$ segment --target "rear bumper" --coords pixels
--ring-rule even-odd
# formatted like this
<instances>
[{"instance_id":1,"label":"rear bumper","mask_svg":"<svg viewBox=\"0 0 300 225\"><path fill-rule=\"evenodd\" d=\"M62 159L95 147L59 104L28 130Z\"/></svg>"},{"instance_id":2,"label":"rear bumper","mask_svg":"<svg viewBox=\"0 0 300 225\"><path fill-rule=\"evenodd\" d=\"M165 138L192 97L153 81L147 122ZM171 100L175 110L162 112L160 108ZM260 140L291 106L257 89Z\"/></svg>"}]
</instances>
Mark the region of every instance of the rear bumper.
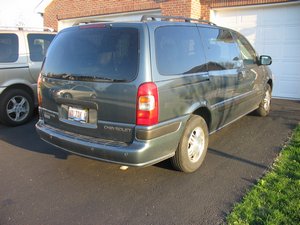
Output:
<instances>
[{"instance_id":1,"label":"rear bumper","mask_svg":"<svg viewBox=\"0 0 300 225\"><path fill-rule=\"evenodd\" d=\"M103 140L95 138L91 138L73 133L63 131L44 124L43 120L39 120L36 126L37 131L41 139L55 146L72 153L86 157L108 162L124 165L141 167L151 165L157 163L173 156L177 147L188 117L182 117L171 121L171 124L177 123L178 125L177 129L169 133L161 134L158 138L156 134L152 140L142 140L135 138L132 143L125 143ZM157 134L157 129L167 127L169 128L164 130L170 130L170 123L164 123L163 125L159 125L152 128L146 129L151 135L151 129ZM137 127L136 132L137 136L141 136L141 131L144 137L148 137L144 135L145 129Z\"/></svg>"}]
</instances>

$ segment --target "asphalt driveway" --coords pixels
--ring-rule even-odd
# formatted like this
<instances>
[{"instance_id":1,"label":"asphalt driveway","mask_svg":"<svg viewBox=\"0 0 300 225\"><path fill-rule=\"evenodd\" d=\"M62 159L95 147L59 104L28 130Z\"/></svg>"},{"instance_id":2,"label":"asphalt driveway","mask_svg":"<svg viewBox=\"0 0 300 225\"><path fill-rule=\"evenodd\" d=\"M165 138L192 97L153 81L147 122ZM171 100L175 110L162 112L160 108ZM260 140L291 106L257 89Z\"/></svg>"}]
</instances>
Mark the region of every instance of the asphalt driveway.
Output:
<instances>
[{"instance_id":1,"label":"asphalt driveway","mask_svg":"<svg viewBox=\"0 0 300 225\"><path fill-rule=\"evenodd\" d=\"M283 145L288 139L293 129L300 120L300 101L273 100L273 108L269 117L263 118L249 115L236 122L211 136L207 157L201 169L191 175L173 171L167 161L147 168L130 168L126 171L119 170L119 166L88 159L66 153L41 141L36 134L34 126L37 119L21 127L11 128L0 125L0 224L31 225L81 224L85 225L92 224L116 225L125 224L135 225L146 224L180 224L184 225L193 224L219 224L223 222L226 214L232 209L234 203L240 200L245 193L269 168Z\"/></svg>"}]
</instances>

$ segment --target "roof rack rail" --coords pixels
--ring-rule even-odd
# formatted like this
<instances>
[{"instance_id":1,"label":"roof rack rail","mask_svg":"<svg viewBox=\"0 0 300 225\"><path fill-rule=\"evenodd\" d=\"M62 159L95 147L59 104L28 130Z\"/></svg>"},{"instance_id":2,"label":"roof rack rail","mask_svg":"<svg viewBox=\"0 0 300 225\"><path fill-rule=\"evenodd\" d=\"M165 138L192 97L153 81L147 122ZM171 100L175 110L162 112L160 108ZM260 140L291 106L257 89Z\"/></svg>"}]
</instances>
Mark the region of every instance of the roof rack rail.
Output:
<instances>
[{"instance_id":1,"label":"roof rack rail","mask_svg":"<svg viewBox=\"0 0 300 225\"><path fill-rule=\"evenodd\" d=\"M168 21L179 20L183 20L185 22L190 22L195 21L201 23L203 23L211 25L217 26L216 24L211 22L207 20L196 19L194 18L190 18L179 16L167 16L149 15L143 15L141 19L141 22L153 21L157 21L157 19L161 19L161 21Z\"/></svg>"},{"instance_id":2,"label":"roof rack rail","mask_svg":"<svg viewBox=\"0 0 300 225\"><path fill-rule=\"evenodd\" d=\"M54 32L54 29L50 27L32 27L16 26L0 26L0 29L15 30L21 30L36 31L45 31Z\"/></svg>"}]
</instances>

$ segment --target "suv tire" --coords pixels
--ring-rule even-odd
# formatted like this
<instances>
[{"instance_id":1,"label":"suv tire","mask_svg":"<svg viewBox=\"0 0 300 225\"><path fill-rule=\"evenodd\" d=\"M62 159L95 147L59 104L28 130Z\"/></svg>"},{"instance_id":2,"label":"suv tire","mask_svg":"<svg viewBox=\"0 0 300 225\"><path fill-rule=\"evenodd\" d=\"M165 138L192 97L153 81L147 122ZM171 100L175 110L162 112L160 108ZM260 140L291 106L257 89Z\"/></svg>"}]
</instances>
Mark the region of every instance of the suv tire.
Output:
<instances>
[{"instance_id":1,"label":"suv tire","mask_svg":"<svg viewBox=\"0 0 300 225\"><path fill-rule=\"evenodd\" d=\"M207 151L208 143L208 128L206 123L204 119L200 116L192 115L188 121L184 132L182 136L175 154L171 159L172 164L175 169L188 173L196 171L201 165L205 157Z\"/></svg>"},{"instance_id":2,"label":"suv tire","mask_svg":"<svg viewBox=\"0 0 300 225\"><path fill-rule=\"evenodd\" d=\"M265 89L265 93L263 98L260 104L258 109L256 109L255 113L259 116L264 117L268 115L270 111L271 105L271 94L272 90L270 85L268 84L267 84Z\"/></svg>"},{"instance_id":3,"label":"suv tire","mask_svg":"<svg viewBox=\"0 0 300 225\"><path fill-rule=\"evenodd\" d=\"M1 96L0 105L0 120L3 124L12 126L16 126L21 125L27 122L32 116L34 108L34 105L32 97L26 91L19 89L11 89L6 92Z\"/></svg>"}]
</instances>

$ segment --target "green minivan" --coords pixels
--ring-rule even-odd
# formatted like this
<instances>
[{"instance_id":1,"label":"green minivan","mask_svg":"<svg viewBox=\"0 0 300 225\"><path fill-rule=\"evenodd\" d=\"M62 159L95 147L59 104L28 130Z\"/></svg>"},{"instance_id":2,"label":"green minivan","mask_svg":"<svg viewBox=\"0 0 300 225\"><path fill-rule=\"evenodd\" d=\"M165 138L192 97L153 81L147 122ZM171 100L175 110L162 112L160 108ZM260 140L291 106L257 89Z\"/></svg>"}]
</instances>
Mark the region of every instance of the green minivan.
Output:
<instances>
[{"instance_id":1,"label":"green minivan","mask_svg":"<svg viewBox=\"0 0 300 225\"><path fill-rule=\"evenodd\" d=\"M271 92L273 87L272 74L268 67L272 62L271 57L264 55L259 56L244 36L232 30L218 26L208 21L177 17L144 16L139 22L117 23L95 23L71 27L63 30L57 35L48 50L38 81L39 112L40 117L36 127L41 138L51 144L72 153L91 158L128 166L148 166L170 158L175 169L185 172L194 172L201 166L207 152L209 135L249 113L254 111L261 116L265 116L270 112Z\"/></svg>"}]
</instances>

